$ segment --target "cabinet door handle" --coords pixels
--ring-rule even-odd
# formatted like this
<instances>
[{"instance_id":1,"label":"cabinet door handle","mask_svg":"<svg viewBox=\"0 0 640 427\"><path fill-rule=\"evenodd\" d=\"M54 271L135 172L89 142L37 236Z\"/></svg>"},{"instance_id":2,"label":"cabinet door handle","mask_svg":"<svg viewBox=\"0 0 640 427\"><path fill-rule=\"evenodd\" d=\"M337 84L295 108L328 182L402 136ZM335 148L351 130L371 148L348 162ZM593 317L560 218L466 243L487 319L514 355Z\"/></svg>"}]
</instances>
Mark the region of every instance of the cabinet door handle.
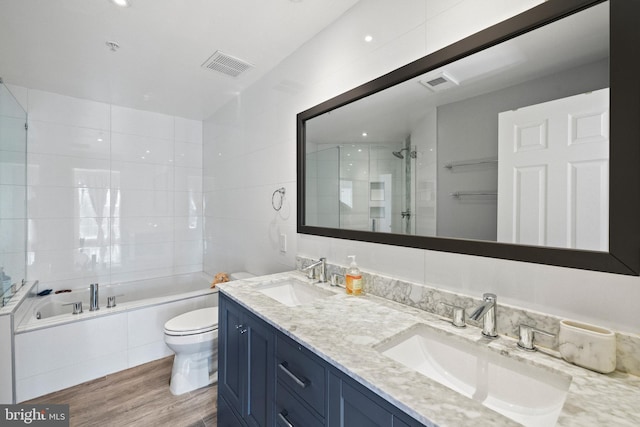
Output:
<instances>
[{"instance_id":1,"label":"cabinet door handle","mask_svg":"<svg viewBox=\"0 0 640 427\"><path fill-rule=\"evenodd\" d=\"M310 382L306 378L297 376L288 369L288 365L286 361L282 362L278 365L278 366L280 370L281 370L288 376L299 386L302 388L306 388L306 387Z\"/></svg>"},{"instance_id":2,"label":"cabinet door handle","mask_svg":"<svg viewBox=\"0 0 640 427\"><path fill-rule=\"evenodd\" d=\"M243 325L241 324L236 324L235 327L237 329L239 329L243 327Z\"/></svg>"},{"instance_id":3,"label":"cabinet door handle","mask_svg":"<svg viewBox=\"0 0 640 427\"><path fill-rule=\"evenodd\" d=\"M240 329L240 333L243 334L247 332L247 330L245 327L244 329Z\"/></svg>"},{"instance_id":4,"label":"cabinet door handle","mask_svg":"<svg viewBox=\"0 0 640 427\"><path fill-rule=\"evenodd\" d=\"M290 423L286 417L288 414L288 412L286 410L282 410L284 411L278 413L278 416L279 424L283 425L286 427L294 427L293 424Z\"/></svg>"}]
</instances>

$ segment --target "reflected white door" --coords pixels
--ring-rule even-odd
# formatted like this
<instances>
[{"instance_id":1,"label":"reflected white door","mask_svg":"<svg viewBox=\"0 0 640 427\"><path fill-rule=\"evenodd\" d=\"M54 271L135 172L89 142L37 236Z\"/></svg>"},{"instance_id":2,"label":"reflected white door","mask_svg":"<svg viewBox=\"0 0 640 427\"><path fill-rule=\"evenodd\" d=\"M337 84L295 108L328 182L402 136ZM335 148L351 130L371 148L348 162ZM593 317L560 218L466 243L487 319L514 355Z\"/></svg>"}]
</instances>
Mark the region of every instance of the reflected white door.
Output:
<instances>
[{"instance_id":1,"label":"reflected white door","mask_svg":"<svg viewBox=\"0 0 640 427\"><path fill-rule=\"evenodd\" d=\"M498 241L502 242L595 250L608 251L609 192L609 88L596 91L531 106L499 114L498 218Z\"/></svg>"}]
</instances>

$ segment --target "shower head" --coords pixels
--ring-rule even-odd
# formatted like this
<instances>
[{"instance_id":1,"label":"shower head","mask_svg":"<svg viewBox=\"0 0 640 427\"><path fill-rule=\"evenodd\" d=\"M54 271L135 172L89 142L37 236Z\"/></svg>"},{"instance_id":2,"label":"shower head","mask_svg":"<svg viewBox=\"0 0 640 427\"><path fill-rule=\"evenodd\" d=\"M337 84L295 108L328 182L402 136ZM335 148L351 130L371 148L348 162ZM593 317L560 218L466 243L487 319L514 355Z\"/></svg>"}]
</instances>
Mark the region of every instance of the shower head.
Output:
<instances>
[{"instance_id":1,"label":"shower head","mask_svg":"<svg viewBox=\"0 0 640 427\"><path fill-rule=\"evenodd\" d=\"M402 153L403 151L409 151L410 158L414 159L417 158L417 152L415 151L410 151L409 150L409 148L404 148L398 151L393 151L392 154L396 157L400 159L404 159L405 158L403 154Z\"/></svg>"}]
</instances>

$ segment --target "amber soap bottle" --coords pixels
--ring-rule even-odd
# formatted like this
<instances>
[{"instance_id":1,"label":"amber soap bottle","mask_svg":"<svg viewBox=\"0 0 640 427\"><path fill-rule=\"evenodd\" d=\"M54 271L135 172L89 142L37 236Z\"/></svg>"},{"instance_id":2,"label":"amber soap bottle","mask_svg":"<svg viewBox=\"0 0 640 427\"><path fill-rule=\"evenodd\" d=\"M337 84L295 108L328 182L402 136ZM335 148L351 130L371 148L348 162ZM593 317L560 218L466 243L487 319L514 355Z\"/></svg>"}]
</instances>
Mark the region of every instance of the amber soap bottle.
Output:
<instances>
[{"instance_id":1,"label":"amber soap bottle","mask_svg":"<svg viewBox=\"0 0 640 427\"><path fill-rule=\"evenodd\" d=\"M358 267L355 260L355 254L347 257L352 259L346 275L346 293L353 295L362 295L362 289L363 281L361 272Z\"/></svg>"}]
</instances>

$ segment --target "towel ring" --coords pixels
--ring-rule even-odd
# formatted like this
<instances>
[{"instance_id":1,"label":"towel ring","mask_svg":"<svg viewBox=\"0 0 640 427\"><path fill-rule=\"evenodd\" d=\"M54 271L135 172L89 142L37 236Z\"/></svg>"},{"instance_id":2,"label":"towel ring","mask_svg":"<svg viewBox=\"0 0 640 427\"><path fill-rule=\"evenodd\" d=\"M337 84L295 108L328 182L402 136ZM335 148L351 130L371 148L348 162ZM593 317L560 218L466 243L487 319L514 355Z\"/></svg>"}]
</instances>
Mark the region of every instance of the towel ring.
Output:
<instances>
[{"instance_id":1,"label":"towel ring","mask_svg":"<svg viewBox=\"0 0 640 427\"><path fill-rule=\"evenodd\" d=\"M276 189L272 195L272 206L275 211L279 211L282 207L283 202L285 194L286 191L284 187L280 187L282 188ZM279 194L279 197L276 197L276 194Z\"/></svg>"}]
</instances>

